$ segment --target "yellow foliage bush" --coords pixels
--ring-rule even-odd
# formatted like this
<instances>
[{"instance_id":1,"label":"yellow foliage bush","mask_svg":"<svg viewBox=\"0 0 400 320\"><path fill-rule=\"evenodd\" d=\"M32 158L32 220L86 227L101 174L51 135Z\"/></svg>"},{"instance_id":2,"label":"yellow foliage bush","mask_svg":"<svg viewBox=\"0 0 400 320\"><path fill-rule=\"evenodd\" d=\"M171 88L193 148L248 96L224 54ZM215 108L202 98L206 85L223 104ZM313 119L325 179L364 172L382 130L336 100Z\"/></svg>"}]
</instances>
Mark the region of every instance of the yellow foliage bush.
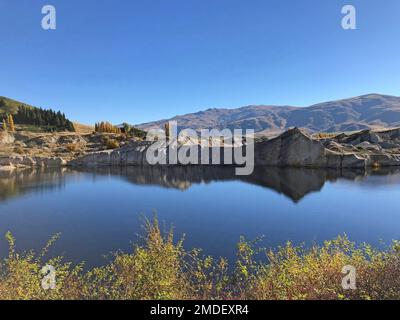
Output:
<instances>
[{"instance_id":1,"label":"yellow foliage bush","mask_svg":"<svg viewBox=\"0 0 400 320\"><path fill-rule=\"evenodd\" d=\"M146 222L146 233L143 244L134 246L132 253L116 253L111 262L104 266L85 271L82 264L75 266L58 257L45 261L48 249L57 238L53 237L39 255L29 252L20 254L15 251L15 240L9 232L6 236L9 243L9 254L0 264L0 299L246 299L311 299L400 299L400 242L395 242L385 250L377 250L366 244L358 247L345 236L326 242L321 246L314 245L310 248L297 247L289 243L274 250L256 249L256 242L248 242L242 237L238 243L237 260L234 267L231 271L225 258L215 259L209 256L203 256L200 250L186 251L183 246L183 239L174 242L173 231L162 232L156 219ZM341 285L343 275L341 271L345 265L355 266L357 273L357 290L344 290ZM44 290L41 285L42 277L41 270L44 265L53 265L56 270L56 288L52 290ZM265 253L265 259L260 261L260 253Z\"/></svg>"}]
</instances>

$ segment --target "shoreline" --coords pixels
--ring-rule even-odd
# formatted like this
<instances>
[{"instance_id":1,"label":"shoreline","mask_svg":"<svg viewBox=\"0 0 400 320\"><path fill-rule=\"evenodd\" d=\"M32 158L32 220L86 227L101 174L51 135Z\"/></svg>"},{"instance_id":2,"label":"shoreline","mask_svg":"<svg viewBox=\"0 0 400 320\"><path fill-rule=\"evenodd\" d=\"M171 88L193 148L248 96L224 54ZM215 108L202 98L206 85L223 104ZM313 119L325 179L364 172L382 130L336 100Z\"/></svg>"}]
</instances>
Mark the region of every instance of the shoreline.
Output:
<instances>
[{"instance_id":1,"label":"shoreline","mask_svg":"<svg viewBox=\"0 0 400 320\"><path fill-rule=\"evenodd\" d=\"M246 144L239 146L211 147L205 149L200 145L192 145L196 153L194 157L195 163L191 162L183 164L177 162L169 164L169 152L177 152L184 147L189 150L186 145L180 145L176 147L163 146L157 151L165 154L165 163L149 163L146 154L153 143L146 141L130 140L119 148L108 150L101 150L89 151L77 154L71 152L58 156L54 155L38 156L24 154L0 155L0 170L35 167L77 167L154 166L202 166L206 165L219 166L230 166L238 168L243 167L243 163L237 164L235 159L224 161L226 148L231 153L246 151L250 145L254 156L251 153L246 161L251 161L252 166L263 166L297 168L364 168L395 167L400 166L400 129L393 129L385 131L375 132L367 130L350 135L341 134L336 136L323 139L316 139L301 129L295 128L287 131L273 139L254 142L254 145ZM208 163L203 162L202 154L205 150L208 155ZM213 164L215 151L220 164ZM83 137L77 135L74 139L85 141Z\"/></svg>"}]
</instances>

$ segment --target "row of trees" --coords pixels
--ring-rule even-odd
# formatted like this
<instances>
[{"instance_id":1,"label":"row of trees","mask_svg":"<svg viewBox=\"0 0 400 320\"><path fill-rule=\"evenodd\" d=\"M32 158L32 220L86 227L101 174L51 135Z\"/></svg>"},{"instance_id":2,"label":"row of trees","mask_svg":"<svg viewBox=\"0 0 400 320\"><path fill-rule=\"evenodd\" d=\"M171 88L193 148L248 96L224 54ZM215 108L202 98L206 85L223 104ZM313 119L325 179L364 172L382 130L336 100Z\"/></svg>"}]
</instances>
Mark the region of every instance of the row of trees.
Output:
<instances>
[{"instance_id":1,"label":"row of trees","mask_svg":"<svg viewBox=\"0 0 400 320\"><path fill-rule=\"evenodd\" d=\"M56 129L62 131L75 131L74 127L72 122L66 118L65 114L59 111L57 112L51 109L33 108L29 108L22 105L18 108L18 112L14 116L14 120L16 124L27 124L31 125L44 126Z\"/></svg>"},{"instance_id":2,"label":"row of trees","mask_svg":"<svg viewBox=\"0 0 400 320\"><path fill-rule=\"evenodd\" d=\"M115 126L108 122L102 121L103 122L95 123L95 132L112 133L116 134L120 134L121 133L121 129Z\"/></svg>"},{"instance_id":3,"label":"row of trees","mask_svg":"<svg viewBox=\"0 0 400 320\"><path fill-rule=\"evenodd\" d=\"M7 118L8 119L3 118L2 123L2 130L7 131L7 130L11 131L15 131L15 127L14 120L12 115L8 115Z\"/></svg>"}]
</instances>

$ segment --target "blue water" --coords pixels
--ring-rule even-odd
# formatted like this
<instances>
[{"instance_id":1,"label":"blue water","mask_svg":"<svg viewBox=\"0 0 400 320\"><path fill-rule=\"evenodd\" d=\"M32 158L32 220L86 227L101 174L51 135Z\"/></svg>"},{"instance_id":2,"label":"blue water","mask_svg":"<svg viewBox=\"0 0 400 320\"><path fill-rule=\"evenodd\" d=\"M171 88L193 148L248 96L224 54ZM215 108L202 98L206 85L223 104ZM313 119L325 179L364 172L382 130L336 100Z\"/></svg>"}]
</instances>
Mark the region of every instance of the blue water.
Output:
<instances>
[{"instance_id":1,"label":"blue water","mask_svg":"<svg viewBox=\"0 0 400 320\"><path fill-rule=\"evenodd\" d=\"M236 177L230 168L188 168L148 169L144 168L104 169L90 172L69 170L29 170L0 173L0 256L7 255L7 245L3 235L10 230L16 238L18 250L41 249L52 235L61 232L61 238L53 247L52 254L61 254L75 262L85 260L89 266L105 263L104 255L117 250L131 251L133 242L141 241L138 234L143 234L142 224L144 217L151 217L155 211L159 219L168 226L173 225L177 239L185 233L185 246L189 249L195 247L204 249L205 253L235 259L235 246L241 235L251 240L263 235L262 246L275 247L289 241L308 244L318 243L345 233L354 241L371 243L377 245L382 241L389 243L394 239L400 239L400 171L396 170L374 172L369 174L365 172L258 168L252 177Z\"/></svg>"}]
</instances>

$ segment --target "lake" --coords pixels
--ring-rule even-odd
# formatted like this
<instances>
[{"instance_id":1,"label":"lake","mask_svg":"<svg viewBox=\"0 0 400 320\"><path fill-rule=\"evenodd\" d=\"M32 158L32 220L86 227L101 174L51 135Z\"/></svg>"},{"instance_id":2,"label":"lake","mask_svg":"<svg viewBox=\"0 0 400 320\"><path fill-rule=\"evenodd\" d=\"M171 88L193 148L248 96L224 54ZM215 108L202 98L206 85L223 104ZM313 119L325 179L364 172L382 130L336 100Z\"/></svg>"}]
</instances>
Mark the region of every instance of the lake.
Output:
<instances>
[{"instance_id":1,"label":"lake","mask_svg":"<svg viewBox=\"0 0 400 320\"><path fill-rule=\"evenodd\" d=\"M100 168L92 170L54 169L21 170L12 172L0 171L0 252L2 257L7 256L7 244L3 235L10 230L16 238L18 250L40 250L51 236L60 232L61 236L52 249L52 254L61 254L73 262L86 261L88 266L104 264L104 255L117 250L130 251L133 243L141 240L138 234L143 234L142 225L145 217L151 217L155 212L159 220L168 226L172 224L178 239L185 233L185 248L203 248L205 253L235 259L235 246L241 235L251 240L263 235L262 246L275 247L289 241L298 244L319 243L345 233L351 240L379 245L381 240L388 244L394 239L400 239L400 169L379 170L367 173L362 170L335 170L256 168L252 176L237 177L232 167L200 167L146 167Z\"/></svg>"}]
</instances>

